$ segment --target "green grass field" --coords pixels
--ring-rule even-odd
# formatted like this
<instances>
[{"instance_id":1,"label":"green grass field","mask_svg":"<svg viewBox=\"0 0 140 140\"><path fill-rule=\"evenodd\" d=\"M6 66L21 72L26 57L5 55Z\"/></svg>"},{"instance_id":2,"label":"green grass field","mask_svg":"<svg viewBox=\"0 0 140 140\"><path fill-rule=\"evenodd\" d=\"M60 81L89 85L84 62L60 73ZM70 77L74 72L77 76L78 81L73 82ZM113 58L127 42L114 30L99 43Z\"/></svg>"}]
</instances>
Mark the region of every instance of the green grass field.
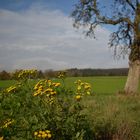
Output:
<instances>
[{"instance_id":1,"label":"green grass field","mask_svg":"<svg viewBox=\"0 0 140 140\"><path fill-rule=\"evenodd\" d=\"M92 86L92 88L93 92L98 94L99 95L109 95L114 94L118 91L123 89L126 79L126 77L110 76L111 77L105 76L103 77L69 77L65 79L65 84L67 88L71 88L71 89L75 88L74 86L74 82L79 79L85 82L89 82ZM13 80L6 80L4 81L0 81L0 88L5 88L15 83L15 81Z\"/></svg>"},{"instance_id":2,"label":"green grass field","mask_svg":"<svg viewBox=\"0 0 140 140\"><path fill-rule=\"evenodd\" d=\"M73 85L74 81L75 81L79 79L81 79L83 81L88 82L92 85L92 89L94 93L107 95L110 94L108 95L116 93L118 91L123 89L126 79L126 77L110 77L106 76L104 77L77 77L79 78L75 77L67 78L66 81L68 87L73 87L74 83Z\"/></svg>"},{"instance_id":3,"label":"green grass field","mask_svg":"<svg viewBox=\"0 0 140 140\"><path fill-rule=\"evenodd\" d=\"M9 87L9 86L14 84L16 82L13 80L0 80L0 89L3 88Z\"/></svg>"}]
</instances>

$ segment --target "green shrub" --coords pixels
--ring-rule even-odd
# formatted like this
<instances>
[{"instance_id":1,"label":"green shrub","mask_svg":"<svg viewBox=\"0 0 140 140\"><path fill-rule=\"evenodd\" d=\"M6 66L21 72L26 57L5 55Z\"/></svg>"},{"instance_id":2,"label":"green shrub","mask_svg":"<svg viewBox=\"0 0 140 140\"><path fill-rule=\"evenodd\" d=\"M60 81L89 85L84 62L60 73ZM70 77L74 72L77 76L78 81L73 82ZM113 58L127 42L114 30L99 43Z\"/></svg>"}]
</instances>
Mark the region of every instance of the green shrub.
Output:
<instances>
[{"instance_id":1,"label":"green shrub","mask_svg":"<svg viewBox=\"0 0 140 140\"><path fill-rule=\"evenodd\" d=\"M77 95L81 97L80 100L75 94L70 92L61 87L60 83L53 82L50 80L41 80L33 87L30 83L28 79L25 78L15 85L10 87L3 91L0 95L0 137L7 140L20 140L25 139L29 140L34 139L41 139L64 140L80 140L84 139L91 140L91 132L86 114L83 114L84 107L81 103L81 99L82 99L84 95ZM27 75L24 73L25 77Z\"/></svg>"}]
</instances>

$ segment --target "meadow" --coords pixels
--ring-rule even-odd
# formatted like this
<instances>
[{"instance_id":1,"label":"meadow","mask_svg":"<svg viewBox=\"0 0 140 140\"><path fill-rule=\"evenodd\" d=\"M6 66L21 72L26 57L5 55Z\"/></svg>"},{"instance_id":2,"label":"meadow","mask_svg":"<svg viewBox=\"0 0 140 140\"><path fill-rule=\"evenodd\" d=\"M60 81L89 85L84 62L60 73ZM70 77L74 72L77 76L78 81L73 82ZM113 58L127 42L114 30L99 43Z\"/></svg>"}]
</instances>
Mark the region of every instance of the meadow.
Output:
<instances>
[{"instance_id":1,"label":"meadow","mask_svg":"<svg viewBox=\"0 0 140 140\"><path fill-rule=\"evenodd\" d=\"M76 88L74 82L80 79L80 80L90 83L92 87L92 91L95 96L100 96L109 95L113 96L120 91L123 91L123 87L124 88L127 77L125 76L96 76L94 77L68 77L64 79L66 89L67 88L72 90L76 90L74 89ZM6 88L12 85L17 82L14 80L0 80L0 89ZM51 80L62 83L62 81L56 78L54 78ZM34 84L38 81L40 80L31 80L31 83ZM138 90L139 92L140 90L140 85Z\"/></svg>"},{"instance_id":2,"label":"meadow","mask_svg":"<svg viewBox=\"0 0 140 140\"><path fill-rule=\"evenodd\" d=\"M12 92L8 90L10 94L1 91L0 98L0 125L4 124L0 128L0 138L3 140L23 140L25 139L30 140L34 139L71 140L140 140L140 95L131 96L127 96L123 94L118 94L118 91L122 91L127 77L120 76L122 77L114 76L111 77L105 76L103 77L74 77L60 78L50 79L52 80L47 82L48 89L43 89L44 82L39 83L39 80L21 80L21 85L17 91L16 90ZM13 80L9 80L7 81L0 81L0 86L1 90L9 87L17 82ZM91 93L88 95L86 95L87 90L90 90L89 85L86 85L88 82L91 86ZM50 91L49 96L43 95L42 94L45 90ZM13 118L8 122L8 124L2 121L8 118ZM59 87L51 86L49 85L59 85L58 82L62 85ZM74 82L80 79L81 81L75 84ZM84 83L88 88L83 89ZM38 85L41 86L38 90ZM52 88L52 92L50 89L50 86Z\"/></svg>"},{"instance_id":3,"label":"meadow","mask_svg":"<svg viewBox=\"0 0 140 140\"><path fill-rule=\"evenodd\" d=\"M66 89L67 88L74 89L75 87L74 82L79 79L86 82L90 83L92 86L92 88L93 92L99 95L112 95L119 91L119 90L123 90L124 84L125 86L126 77L124 76L97 76L95 77L67 77L65 80ZM5 88L15 83L15 81L13 80L1 80L0 83L0 88ZM60 81L61 83L61 81L57 79L52 79L55 81Z\"/></svg>"}]
</instances>

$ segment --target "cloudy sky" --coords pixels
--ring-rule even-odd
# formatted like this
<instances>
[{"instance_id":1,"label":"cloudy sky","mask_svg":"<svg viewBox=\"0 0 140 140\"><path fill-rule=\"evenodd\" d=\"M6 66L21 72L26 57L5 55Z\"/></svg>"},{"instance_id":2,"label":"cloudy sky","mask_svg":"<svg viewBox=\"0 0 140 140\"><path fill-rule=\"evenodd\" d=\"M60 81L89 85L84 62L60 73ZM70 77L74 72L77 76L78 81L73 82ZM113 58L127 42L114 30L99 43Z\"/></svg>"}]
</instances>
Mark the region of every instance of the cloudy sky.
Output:
<instances>
[{"instance_id":1,"label":"cloudy sky","mask_svg":"<svg viewBox=\"0 0 140 140\"><path fill-rule=\"evenodd\" d=\"M72 68L111 68L128 67L128 62L127 58L118 60L115 60L113 56L113 50L109 49L107 44L108 42L110 31L106 28L98 27L96 31L96 39L93 39L85 37L81 30L74 29L72 25L72 20L69 15L74 7L76 0L1 0L0 3L0 70L7 69L5 70L24 69L28 69L35 68L43 70L48 69L55 69L53 70Z\"/></svg>"}]
</instances>

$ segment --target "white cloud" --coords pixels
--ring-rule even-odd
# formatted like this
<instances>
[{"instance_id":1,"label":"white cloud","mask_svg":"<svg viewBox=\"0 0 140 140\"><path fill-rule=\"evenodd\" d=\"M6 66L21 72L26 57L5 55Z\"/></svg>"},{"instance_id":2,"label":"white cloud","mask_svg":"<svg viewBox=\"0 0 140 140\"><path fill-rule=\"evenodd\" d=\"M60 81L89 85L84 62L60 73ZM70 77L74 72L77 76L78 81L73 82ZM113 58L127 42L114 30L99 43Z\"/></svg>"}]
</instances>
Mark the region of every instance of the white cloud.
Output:
<instances>
[{"instance_id":1,"label":"white cloud","mask_svg":"<svg viewBox=\"0 0 140 140\"><path fill-rule=\"evenodd\" d=\"M72 20L65 14L58 10L54 10L52 11L45 8L40 8L42 7L37 8L37 6L32 6L29 10L20 12L16 12L5 10L0 10L0 43L0 69L11 69L24 68L55 69L61 69L75 67L83 68L87 67L98 68L123 67L127 67L127 59L118 61L113 60L112 53L107 46L108 41L110 32L104 28L98 27L96 32L97 40L85 38L81 31L76 31L72 26Z\"/></svg>"}]
</instances>

